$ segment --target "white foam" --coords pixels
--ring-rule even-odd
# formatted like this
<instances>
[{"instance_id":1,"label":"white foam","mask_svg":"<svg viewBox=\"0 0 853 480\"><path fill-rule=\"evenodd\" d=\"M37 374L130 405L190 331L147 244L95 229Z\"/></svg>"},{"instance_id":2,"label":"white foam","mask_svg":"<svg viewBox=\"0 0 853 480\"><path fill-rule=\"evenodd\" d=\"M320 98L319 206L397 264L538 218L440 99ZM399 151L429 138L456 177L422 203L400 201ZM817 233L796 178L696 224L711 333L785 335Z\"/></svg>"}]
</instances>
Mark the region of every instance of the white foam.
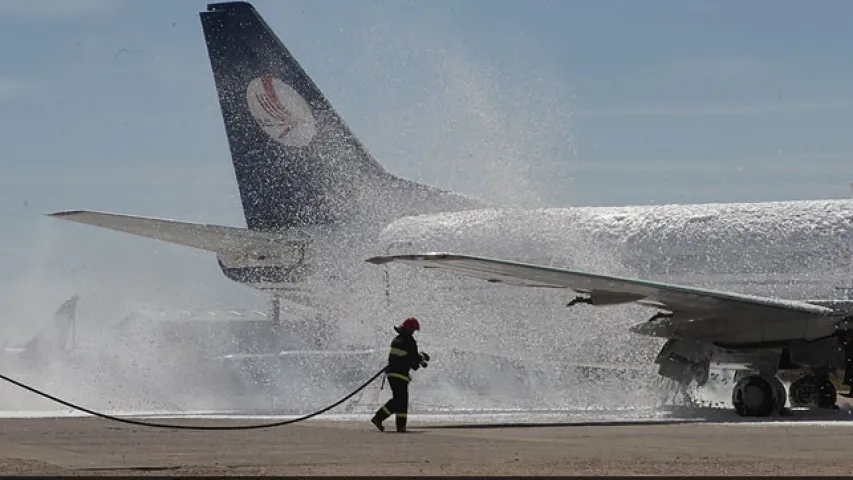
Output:
<instances>
[{"instance_id":1,"label":"white foam","mask_svg":"<svg viewBox=\"0 0 853 480\"><path fill-rule=\"evenodd\" d=\"M390 342L391 326L410 313L422 318L421 347L435 354L430 368L417 372L412 387L413 405L419 408L429 406L432 415L479 411L508 412L550 411L562 419L624 418L626 410L635 412L628 417L659 418L667 415L656 410L669 390L649 383L654 371L637 378L580 373L561 367L558 362L639 364L650 366L660 342L630 334L626 326L649 318L648 310L631 307L567 310L565 292L522 289L454 279L429 272L393 269L387 298L382 268L364 265L363 277L348 280L354 290L333 292L341 307L331 318L341 319L342 336L360 338L371 348ZM694 283L756 282L757 294L767 294L765 282L790 281L790 289L803 296L811 281L825 292L834 276L844 274L851 256L846 243L853 241L853 202L845 200L751 204L517 210L513 209L482 210L411 218L395 222L383 232L380 247L399 241L396 252L445 250L585 269L596 272L658 278L678 271ZM181 412L213 416L215 408L294 411L315 409L333 402L359 384L364 378L329 381L330 374L340 373L341 365L330 363L307 372L299 368L267 368L265 380L275 385L253 390L230 378L201 381L223 369L209 362L191 363L179 355L193 339L189 335L150 353L130 355L144 341L160 341L159 337L141 328L143 335L132 331L101 339L96 348L115 347L113 355L99 355L83 368L64 368L38 379L34 384L95 409L122 407L135 414ZM35 412L28 393L4 395L4 408L24 407L19 416L77 416L64 410ZM374 408L385 399L366 394L362 402ZM177 375L175 365L185 366Z\"/></svg>"},{"instance_id":2,"label":"white foam","mask_svg":"<svg viewBox=\"0 0 853 480\"><path fill-rule=\"evenodd\" d=\"M750 274L758 281L764 275L796 274L805 277L819 272L826 276L825 268L840 269L846 274L850 274L853 257L853 200L819 200L782 202L647 206L477 210L404 218L388 226L382 233L382 245L393 246L395 252L438 251L507 257L515 260L572 267L590 267L601 273L631 273L647 276L679 274L702 275Z\"/></svg>"}]
</instances>

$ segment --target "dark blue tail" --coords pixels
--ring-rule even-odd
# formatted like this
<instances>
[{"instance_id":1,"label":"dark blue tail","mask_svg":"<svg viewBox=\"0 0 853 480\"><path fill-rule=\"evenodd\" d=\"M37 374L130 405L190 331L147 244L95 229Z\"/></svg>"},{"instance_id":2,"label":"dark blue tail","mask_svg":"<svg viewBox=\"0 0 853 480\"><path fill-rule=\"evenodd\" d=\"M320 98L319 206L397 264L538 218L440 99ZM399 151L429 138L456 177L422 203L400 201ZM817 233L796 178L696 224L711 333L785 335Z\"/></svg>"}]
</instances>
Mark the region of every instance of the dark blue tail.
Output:
<instances>
[{"instance_id":1,"label":"dark blue tail","mask_svg":"<svg viewBox=\"0 0 853 480\"><path fill-rule=\"evenodd\" d=\"M470 208L479 204L466 198L393 176L375 161L263 19L248 2L228 2L208 5L207 11L200 14L248 228L253 230L276 231L291 227L302 227L356 221L385 221L398 216Z\"/></svg>"}]
</instances>

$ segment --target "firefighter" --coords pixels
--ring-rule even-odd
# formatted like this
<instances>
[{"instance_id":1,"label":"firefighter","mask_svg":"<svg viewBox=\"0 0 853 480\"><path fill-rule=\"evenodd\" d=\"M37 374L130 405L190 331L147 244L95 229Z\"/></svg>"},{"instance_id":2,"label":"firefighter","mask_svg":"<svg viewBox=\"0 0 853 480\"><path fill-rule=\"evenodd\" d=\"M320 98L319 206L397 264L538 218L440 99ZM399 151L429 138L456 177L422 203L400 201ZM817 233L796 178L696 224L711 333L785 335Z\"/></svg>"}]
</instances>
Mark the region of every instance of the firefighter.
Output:
<instances>
[{"instance_id":1,"label":"firefighter","mask_svg":"<svg viewBox=\"0 0 853 480\"><path fill-rule=\"evenodd\" d=\"M845 328L844 330L839 330L837 335L841 344L845 359L845 370L843 382L844 385L848 385L850 388L849 392L841 395L849 398L853 398L853 336L850 335L851 331Z\"/></svg>"},{"instance_id":2,"label":"firefighter","mask_svg":"<svg viewBox=\"0 0 853 480\"><path fill-rule=\"evenodd\" d=\"M396 432L406 432L408 405L408 387L411 379L409 370L417 370L421 367L426 367L430 357L425 353L419 351L413 333L420 330L419 322L416 318L410 317L394 328L398 334L391 343L386 376L392 392L392 398L376 412L371 421L380 431L384 431L383 421L392 415L396 415Z\"/></svg>"}]
</instances>

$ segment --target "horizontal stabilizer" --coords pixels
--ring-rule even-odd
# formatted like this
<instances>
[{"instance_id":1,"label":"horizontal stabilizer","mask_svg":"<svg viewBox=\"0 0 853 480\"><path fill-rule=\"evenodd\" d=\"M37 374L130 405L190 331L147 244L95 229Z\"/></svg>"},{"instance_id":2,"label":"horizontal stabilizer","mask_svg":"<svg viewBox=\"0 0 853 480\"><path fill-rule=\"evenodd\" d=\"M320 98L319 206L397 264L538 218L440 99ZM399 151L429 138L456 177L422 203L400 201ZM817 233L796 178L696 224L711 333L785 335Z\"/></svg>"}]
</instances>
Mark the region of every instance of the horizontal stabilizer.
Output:
<instances>
[{"instance_id":1,"label":"horizontal stabilizer","mask_svg":"<svg viewBox=\"0 0 853 480\"><path fill-rule=\"evenodd\" d=\"M278 248L288 244L300 244L308 240L308 236L291 231L285 234L256 231L243 228L185 222L147 217L79 210L50 213L50 216L80 223L87 224L131 234L218 253L253 251L268 251L271 247Z\"/></svg>"}]
</instances>

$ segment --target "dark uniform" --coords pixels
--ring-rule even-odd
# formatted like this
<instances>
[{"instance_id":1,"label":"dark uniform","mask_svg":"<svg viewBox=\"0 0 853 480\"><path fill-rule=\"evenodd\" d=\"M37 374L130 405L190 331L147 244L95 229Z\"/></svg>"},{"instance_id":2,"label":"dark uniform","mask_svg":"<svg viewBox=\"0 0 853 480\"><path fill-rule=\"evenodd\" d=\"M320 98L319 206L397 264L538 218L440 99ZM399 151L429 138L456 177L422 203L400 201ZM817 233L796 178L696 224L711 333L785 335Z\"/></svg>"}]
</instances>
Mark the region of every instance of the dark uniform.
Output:
<instances>
[{"instance_id":1,"label":"dark uniform","mask_svg":"<svg viewBox=\"0 0 853 480\"><path fill-rule=\"evenodd\" d=\"M392 398L376 412L371 421L379 430L385 431L381 423L392 415L396 415L396 428L398 432L406 432L408 405L408 387L411 380L410 370L418 370L424 360L412 333L404 326L393 327L398 334L392 341L388 359L388 366L386 370L386 376L392 392Z\"/></svg>"},{"instance_id":2,"label":"dark uniform","mask_svg":"<svg viewBox=\"0 0 853 480\"><path fill-rule=\"evenodd\" d=\"M842 394L844 397L853 398L853 336L850 335L849 331L845 329L838 332L838 337L842 347L845 359L845 370L843 384L850 386L850 391L846 394Z\"/></svg>"}]
</instances>

